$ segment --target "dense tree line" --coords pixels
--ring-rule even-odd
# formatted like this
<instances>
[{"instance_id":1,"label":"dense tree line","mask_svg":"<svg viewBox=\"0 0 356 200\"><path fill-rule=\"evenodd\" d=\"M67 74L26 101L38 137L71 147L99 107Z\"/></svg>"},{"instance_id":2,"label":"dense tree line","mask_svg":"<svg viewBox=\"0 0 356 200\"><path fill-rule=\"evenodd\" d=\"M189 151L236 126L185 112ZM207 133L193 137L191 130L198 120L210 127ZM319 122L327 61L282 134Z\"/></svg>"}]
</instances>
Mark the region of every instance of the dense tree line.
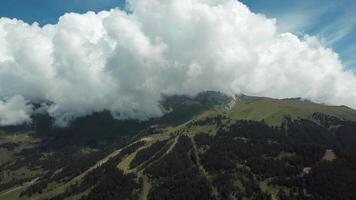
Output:
<instances>
[{"instance_id":1,"label":"dense tree line","mask_svg":"<svg viewBox=\"0 0 356 200\"><path fill-rule=\"evenodd\" d=\"M209 200L213 199L210 185L204 176L200 175L193 169L187 169L175 174L171 174L171 176L159 179L155 184L151 190L148 199L151 200L193 200L200 199Z\"/></svg>"},{"instance_id":2,"label":"dense tree line","mask_svg":"<svg viewBox=\"0 0 356 200\"><path fill-rule=\"evenodd\" d=\"M40 193L51 183L54 182L60 183L61 182L65 182L79 175L92 166L97 162L97 160L102 158L105 154L103 153L97 153L94 155L83 155L79 156L74 160L70 159L70 163L65 163L63 168L62 165L61 165L57 167L53 168L47 172L36 181L37 182L28 187L21 194L21 196L32 196L33 194Z\"/></svg>"},{"instance_id":3,"label":"dense tree line","mask_svg":"<svg viewBox=\"0 0 356 200\"><path fill-rule=\"evenodd\" d=\"M163 146L167 144L167 140L161 140L163 141L158 141L154 143L150 146L139 151L131 162L130 164L130 168L134 168L146 161L150 159L163 148Z\"/></svg>"},{"instance_id":4,"label":"dense tree line","mask_svg":"<svg viewBox=\"0 0 356 200\"><path fill-rule=\"evenodd\" d=\"M191 169L195 171L197 171L196 167L190 157L190 152L192 148L192 144L191 141L188 136L180 136L177 143L171 151L171 152L161 159L160 161L153 164L147 168L146 167L145 173L154 178L167 177L177 174L185 170L187 170Z\"/></svg>"},{"instance_id":5,"label":"dense tree line","mask_svg":"<svg viewBox=\"0 0 356 200\"><path fill-rule=\"evenodd\" d=\"M72 152L71 155L73 156L67 156L71 153L69 152L63 158L67 158L66 162L60 165L55 165L57 166L53 168L49 167L50 170L43 176L34 184L30 186L25 190L21 194L21 196L31 196L36 193L41 193L47 187L49 183L55 182L59 183L60 182L66 182L79 175L92 166L99 160L103 157L109 153L107 152L101 152L93 153L88 155L84 154L76 154ZM118 157L114 157L117 159L111 159L110 163L116 162L117 163L121 160L123 156L131 153L135 151L140 147L146 143L143 141L139 141L128 146L122 149ZM92 181L86 181L91 182L84 185L79 188L86 188L95 183ZM73 186L72 189L74 189L68 193L76 193L78 189ZM57 157L52 156L51 158L56 159L63 157ZM65 149L62 153L69 150L74 150L72 149ZM53 173L58 170L60 172Z\"/></svg>"},{"instance_id":6,"label":"dense tree line","mask_svg":"<svg viewBox=\"0 0 356 200\"><path fill-rule=\"evenodd\" d=\"M253 176L246 179L250 181L269 178L269 184L290 188L290 192L281 191L278 195L279 199L288 199L292 200L303 199L355 199L352 188L356 188L354 173L356 169L356 160L354 154L350 154L353 150L351 144L356 145L353 139L355 137L356 123L341 121L337 118L325 116L321 114L315 114L313 117L321 122L301 119L292 120L288 117L280 127L270 127L262 122L239 121L219 130L216 135L198 134L194 138L201 152L201 162L210 174L214 175L216 183L221 194L226 199L232 196L236 199L246 195L236 187L233 180L229 180L229 177L234 177L241 166L248 167L250 171L244 171L245 176L251 172ZM333 162L322 162L322 157L328 148L334 149L339 158ZM253 194L259 194L258 187L246 184L245 188ZM312 171L308 174L302 175L303 167L311 167ZM246 178L241 177L237 180L245 180ZM260 196L259 199L269 198ZM252 200L252 196L247 196Z\"/></svg>"},{"instance_id":7,"label":"dense tree line","mask_svg":"<svg viewBox=\"0 0 356 200\"><path fill-rule=\"evenodd\" d=\"M236 199L241 200L245 198L252 199L264 199L269 200L270 198L266 193L262 192L257 182L249 171L244 169L238 169L228 172L222 172L224 171L214 173L213 185L216 187L219 194L220 199Z\"/></svg>"},{"instance_id":8,"label":"dense tree line","mask_svg":"<svg viewBox=\"0 0 356 200\"><path fill-rule=\"evenodd\" d=\"M29 177L31 178L14 178L9 181L5 183L0 184L0 192L7 190L14 187L22 185L26 182L30 181L34 178Z\"/></svg>"},{"instance_id":9,"label":"dense tree line","mask_svg":"<svg viewBox=\"0 0 356 200\"><path fill-rule=\"evenodd\" d=\"M117 199L138 200L138 193L140 186L136 181L136 175L132 174L124 174L123 171L117 169L116 165L110 162L109 165L105 165L105 170L96 171L96 179L91 181L95 183L94 187L89 193L89 194L82 197L81 200L98 200Z\"/></svg>"},{"instance_id":10,"label":"dense tree line","mask_svg":"<svg viewBox=\"0 0 356 200\"><path fill-rule=\"evenodd\" d=\"M180 136L177 143L169 153L158 162L154 163L145 170L145 173L152 178L154 183L149 195L149 200L160 200L171 199L175 200L182 199L190 200L201 199L206 199L208 200L213 198L211 194L211 187L205 177L200 173L196 164L196 160L192 151L192 144L191 139L187 136Z\"/></svg>"},{"instance_id":11,"label":"dense tree line","mask_svg":"<svg viewBox=\"0 0 356 200\"><path fill-rule=\"evenodd\" d=\"M137 177L133 174L124 174L123 171L118 169L117 166L122 160L125 156L132 153L142 146L146 142L142 141L139 141L128 146L122 149L119 154L109 159L108 161L94 169L85 175L81 183L74 184L68 189L64 192L51 199L52 200L61 200L73 195L79 194L85 191L90 189L89 193L81 198L82 200L103 199L101 200L112 199L137 199L137 190L139 190L140 184L136 182Z\"/></svg>"},{"instance_id":12,"label":"dense tree line","mask_svg":"<svg viewBox=\"0 0 356 200\"><path fill-rule=\"evenodd\" d=\"M177 133L178 140L174 147L167 153L173 143L174 139L159 141L146 148L140 150L130 164L131 169L139 166L148 177L152 187L147 198L151 200L170 199L213 199L217 197L221 199L237 199L270 200L271 196L259 185L263 182L268 186L279 190L277 200L313 200L330 199L341 200L356 199L355 187L356 189L356 123L344 121L337 118L319 113L314 113L311 120L301 119L293 120L287 117L280 127L271 127L263 122L249 121L239 121L226 124L226 117L222 115L190 122L185 129ZM14 162L2 165L0 169L15 170L27 165L31 170L40 168L47 171L37 182L26 189L21 195L25 197L44 192L50 182L65 182L81 174L114 149L99 149L97 153L84 154L79 152L83 145L79 145L70 138L54 136L43 140L36 148L26 149L16 155L20 158ZM61 194L52 199L59 200L88 191L88 195L83 195L82 200L103 199L137 199L142 186L142 181L133 174L126 174L116 168L118 164L126 156L136 151L146 143L140 140L122 149L120 153L86 174L81 182L75 183ZM194 126L205 126L214 124L218 129L216 136L203 133L195 135L192 139L184 133ZM330 162L322 160L326 149L333 149L337 156L337 160ZM0 186L4 190L30 180L19 180L15 179ZM208 106L194 99L189 99L187 103L200 108L189 114L198 112L201 107ZM84 146L99 147L98 142L88 139ZM45 131L47 121L37 127ZM154 129L147 128L143 134L153 133ZM194 140L199 151L195 152L192 141ZM310 167L310 172L303 172L304 167ZM2 148L13 148L10 143ZM179 102L175 102L177 107L182 106ZM166 122L173 122L168 117ZM107 118L103 114L103 122ZM79 127L82 122L76 122ZM81 137L78 133L75 137ZM89 124L85 130L89 129Z\"/></svg>"},{"instance_id":13,"label":"dense tree line","mask_svg":"<svg viewBox=\"0 0 356 200\"><path fill-rule=\"evenodd\" d=\"M352 134L354 124L344 122L335 127L334 119L325 117L321 115L315 115L322 123L306 120L291 120L287 118L281 127L270 127L262 122L240 121L224 127L220 126L217 135L197 134L194 138L200 153L198 159L194 153L191 139L187 136L180 136L176 145L168 154L164 155L173 140L157 142L146 148L139 151L130 166L135 167L148 160L153 160L144 166L144 173L150 177L152 185L148 198L152 200L167 199L215 199L212 187L216 187L218 198L223 199L240 199L271 200L270 194L263 192L259 184L260 180L270 180L266 183L271 187L277 186L281 188L276 196L280 200L308 200L331 199L355 199L353 189L356 185L355 178L356 162L349 149L345 150L339 142L344 140ZM92 195L95 199L116 198L136 198L140 187L133 175L124 178L117 169L107 177L103 172L94 171L86 176L85 181L72 189L77 194L94 185L94 189L84 199ZM335 162L324 162L320 160L328 148L333 148L339 157ZM190 126L197 126L209 124L215 124L224 119L220 116L206 120L193 122ZM196 160L200 159L201 163L211 177L211 182L199 169ZM132 152L144 144L136 143L121 152L128 153ZM112 190L122 190L122 182L129 186L121 197ZM311 167L311 172L303 175L303 167ZM116 166L120 159L120 155L111 163L112 167ZM342 131L350 134L340 137ZM106 182L100 180L100 176L105 177ZM107 165L100 169L111 169Z\"/></svg>"},{"instance_id":14,"label":"dense tree line","mask_svg":"<svg viewBox=\"0 0 356 200\"><path fill-rule=\"evenodd\" d=\"M356 122L343 122L341 126L336 126L338 127L334 129L334 132L337 138L337 140L340 144L340 151L343 151L345 154L356 155L356 136L355 132L356 128Z\"/></svg>"},{"instance_id":15,"label":"dense tree line","mask_svg":"<svg viewBox=\"0 0 356 200\"><path fill-rule=\"evenodd\" d=\"M205 147L201 145L209 145L208 149L202 156L202 162L206 169L210 171L229 170L234 169L237 163L243 164L248 158L257 157L263 155L274 157L281 151L281 147L267 141L263 142L257 141L246 141L236 138L231 135L225 134L219 134L216 136L210 136L206 135L204 136L196 135L195 139L198 145L204 148Z\"/></svg>"},{"instance_id":16,"label":"dense tree line","mask_svg":"<svg viewBox=\"0 0 356 200\"><path fill-rule=\"evenodd\" d=\"M306 182L306 186L309 192L315 196L315 199L334 200L356 199L356 171L355 166L346 160L338 159L333 162L320 162L319 164L312 168L311 173L305 178Z\"/></svg>"},{"instance_id":17,"label":"dense tree line","mask_svg":"<svg viewBox=\"0 0 356 200\"><path fill-rule=\"evenodd\" d=\"M282 176L283 177L287 176L288 177L300 174L302 170L301 168L291 165L282 160L276 159L267 158L259 157L252 157L248 159L246 164L250 167L251 171L256 174L262 175L265 178L274 177L278 177Z\"/></svg>"},{"instance_id":18,"label":"dense tree line","mask_svg":"<svg viewBox=\"0 0 356 200\"><path fill-rule=\"evenodd\" d=\"M7 142L7 143L0 144L0 148L3 148L7 150L8 151L13 151L17 146L18 148L19 144L11 142Z\"/></svg>"}]
</instances>

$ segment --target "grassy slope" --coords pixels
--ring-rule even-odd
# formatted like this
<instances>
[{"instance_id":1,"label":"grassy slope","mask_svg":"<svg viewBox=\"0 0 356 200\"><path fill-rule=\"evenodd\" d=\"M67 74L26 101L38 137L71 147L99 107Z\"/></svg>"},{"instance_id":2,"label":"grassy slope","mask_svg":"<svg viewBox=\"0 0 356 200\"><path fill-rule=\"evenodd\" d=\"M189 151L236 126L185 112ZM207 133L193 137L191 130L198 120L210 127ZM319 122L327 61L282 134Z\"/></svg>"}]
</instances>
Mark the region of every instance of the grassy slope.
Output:
<instances>
[{"instance_id":1,"label":"grassy slope","mask_svg":"<svg viewBox=\"0 0 356 200\"><path fill-rule=\"evenodd\" d=\"M293 119L302 118L310 118L314 112L318 112L337 117L341 119L356 121L356 111L346 107L342 106L330 106L319 104L314 103L306 101L296 100L283 100L279 99L263 98L252 98L249 100L243 100L237 101L236 105L232 109L228 114L230 118L237 120L245 119L248 120L254 120L258 121L265 120L265 122L271 125L278 125L282 120L285 116L289 116Z\"/></svg>"},{"instance_id":2,"label":"grassy slope","mask_svg":"<svg viewBox=\"0 0 356 200\"><path fill-rule=\"evenodd\" d=\"M11 134L0 133L0 145L6 143L14 143L18 145L15 149L10 151L4 148L0 148L0 164L7 162L12 161L16 159L16 153L18 153L22 150L28 148L32 148L39 140L31 136L31 133L25 132L19 132ZM12 171L7 170L3 171L0 171L0 175L2 178L0 184L6 183L15 178L27 178L34 177L33 181L26 182L22 185L15 186L14 188L4 191L0 191L0 199L18 199L18 195L28 186L34 183L36 177L44 173L40 170L29 170L24 166L18 170Z\"/></svg>"},{"instance_id":3,"label":"grassy slope","mask_svg":"<svg viewBox=\"0 0 356 200\"><path fill-rule=\"evenodd\" d=\"M0 132L0 145L1 145L5 143L13 143L18 145L14 150L10 151L4 148L0 148L0 165L4 163L13 159L15 154L26 148L31 148L35 142L38 142L38 140L32 137L31 137L30 133L24 132L20 132L12 134L6 134L2 132Z\"/></svg>"}]
</instances>

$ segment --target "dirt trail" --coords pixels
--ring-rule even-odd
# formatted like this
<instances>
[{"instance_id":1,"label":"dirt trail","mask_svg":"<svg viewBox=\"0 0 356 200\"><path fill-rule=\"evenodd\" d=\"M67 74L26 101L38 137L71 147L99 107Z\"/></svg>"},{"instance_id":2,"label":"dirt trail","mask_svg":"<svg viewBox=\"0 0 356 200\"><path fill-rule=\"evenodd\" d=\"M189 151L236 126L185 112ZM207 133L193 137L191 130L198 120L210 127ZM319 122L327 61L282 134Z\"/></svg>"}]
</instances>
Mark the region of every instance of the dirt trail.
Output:
<instances>
[{"instance_id":1,"label":"dirt trail","mask_svg":"<svg viewBox=\"0 0 356 200\"><path fill-rule=\"evenodd\" d=\"M30 185L34 184L39 178L38 177L31 180L32 181L27 182L22 185L15 187L12 188L4 192L0 193L0 196L2 196L6 194L10 193L14 191L19 190Z\"/></svg>"},{"instance_id":2,"label":"dirt trail","mask_svg":"<svg viewBox=\"0 0 356 200\"><path fill-rule=\"evenodd\" d=\"M135 167L134 169L130 169L130 164L132 160L136 157L137 153L143 149L148 148L151 144L152 143L147 143L147 144L139 148L134 152L126 156L126 157L121 160L117 166L117 168L123 170L125 174L126 173L130 173L134 171L135 171ZM151 140L140 140L143 141L150 141L153 139L151 138L150 138Z\"/></svg>"},{"instance_id":3,"label":"dirt trail","mask_svg":"<svg viewBox=\"0 0 356 200\"><path fill-rule=\"evenodd\" d=\"M179 137L175 137L172 143L166 152L157 159L156 160L151 162L150 164L151 166L153 162L154 163L158 162L164 157L169 154L169 151L170 153L176 144L177 144L178 140Z\"/></svg>"},{"instance_id":4,"label":"dirt trail","mask_svg":"<svg viewBox=\"0 0 356 200\"><path fill-rule=\"evenodd\" d=\"M145 175L141 174L143 173L141 172L139 173L139 177L141 177L143 181L143 185L142 190L139 197L139 200L147 200L148 195L151 188L152 187L150 181L149 183L149 178Z\"/></svg>"},{"instance_id":5,"label":"dirt trail","mask_svg":"<svg viewBox=\"0 0 356 200\"><path fill-rule=\"evenodd\" d=\"M200 159L197 146L196 145L195 141L193 137L190 137L192 144L194 156L195 156L199 171L203 176L205 176L208 182L212 189L212 194L215 200L216 199L220 199L218 193L217 189L213 184L210 178L209 179L208 171L207 173L200 161Z\"/></svg>"}]
</instances>

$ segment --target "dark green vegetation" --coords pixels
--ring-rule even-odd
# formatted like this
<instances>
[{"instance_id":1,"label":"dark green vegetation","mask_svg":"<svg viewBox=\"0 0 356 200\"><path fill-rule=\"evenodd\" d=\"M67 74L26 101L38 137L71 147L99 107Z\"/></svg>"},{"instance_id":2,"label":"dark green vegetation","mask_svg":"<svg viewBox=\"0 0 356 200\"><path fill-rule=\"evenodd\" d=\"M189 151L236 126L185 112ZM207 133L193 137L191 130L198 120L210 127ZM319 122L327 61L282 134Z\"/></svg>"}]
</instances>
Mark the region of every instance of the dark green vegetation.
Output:
<instances>
[{"instance_id":1,"label":"dark green vegetation","mask_svg":"<svg viewBox=\"0 0 356 200\"><path fill-rule=\"evenodd\" d=\"M33 116L33 123L29 125L0 128L0 194L0 199L9 199L96 200L105 199L192 200L198 199L209 200L249 200L305 200L352 200L356 198L356 111L345 107L327 106L296 99L275 100L275 99L241 96L235 101L228 97L216 92L205 92L196 97L180 96L166 97L162 104L167 112L163 117L143 122L132 120L119 121L111 117L110 113L103 112L77 119L68 128L60 128L53 125L53 119L44 115Z\"/></svg>"},{"instance_id":2,"label":"dark green vegetation","mask_svg":"<svg viewBox=\"0 0 356 200\"><path fill-rule=\"evenodd\" d=\"M156 200L163 199L207 199L205 200L213 199L211 192L211 188L206 177L199 173L199 167L197 163L197 159L192 151L193 148L191 139L187 136L179 136L177 143L169 153L158 162L156 162L147 168L144 172L146 174L155 181L148 199Z\"/></svg>"}]
</instances>

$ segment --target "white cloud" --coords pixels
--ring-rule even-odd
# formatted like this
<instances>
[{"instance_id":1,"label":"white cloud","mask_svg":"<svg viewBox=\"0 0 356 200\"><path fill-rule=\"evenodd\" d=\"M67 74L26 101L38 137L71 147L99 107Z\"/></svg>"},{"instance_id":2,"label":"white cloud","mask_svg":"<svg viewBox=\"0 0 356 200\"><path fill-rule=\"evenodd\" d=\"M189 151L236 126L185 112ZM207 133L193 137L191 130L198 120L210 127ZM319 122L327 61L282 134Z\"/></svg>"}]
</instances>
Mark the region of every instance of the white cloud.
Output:
<instances>
[{"instance_id":1,"label":"white cloud","mask_svg":"<svg viewBox=\"0 0 356 200\"><path fill-rule=\"evenodd\" d=\"M356 108L356 78L352 72L345 71L336 53L322 46L317 38L309 36L301 38L289 33L278 33L275 20L253 13L243 4L234 0L129 0L129 13L116 9L95 14L91 12L84 14L69 13L61 17L58 24L41 27L35 24L29 25L23 22L4 18L0 19L0 96L12 97L19 94L28 100L46 100L54 103L46 110L56 118L58 123L64 125L74 117L86 115L92 112L108 109L118 117L125 118L129 117L143 119L162 114L158 104L162 94L194 94L203 90L219 90L229 94L244 93L252 95L261 95L275 97L294 97L299 96L319 102L331 104L343 104Z\"/></svg>"},{"instance_id":2,"label":"white cloud","mask_svg":"<svg viewBox=\"0 0 356 200\"><path fill-rule=\"evenodd\" d=\"M16 125L24 123L32 121L31 120L30 115L32 112L32 106L28 104L28 102L21 96L13 96L13 97L5 99L6 100L0 100L0 124L1 126L12 125Z\"/></svg>"}]
</instances>

